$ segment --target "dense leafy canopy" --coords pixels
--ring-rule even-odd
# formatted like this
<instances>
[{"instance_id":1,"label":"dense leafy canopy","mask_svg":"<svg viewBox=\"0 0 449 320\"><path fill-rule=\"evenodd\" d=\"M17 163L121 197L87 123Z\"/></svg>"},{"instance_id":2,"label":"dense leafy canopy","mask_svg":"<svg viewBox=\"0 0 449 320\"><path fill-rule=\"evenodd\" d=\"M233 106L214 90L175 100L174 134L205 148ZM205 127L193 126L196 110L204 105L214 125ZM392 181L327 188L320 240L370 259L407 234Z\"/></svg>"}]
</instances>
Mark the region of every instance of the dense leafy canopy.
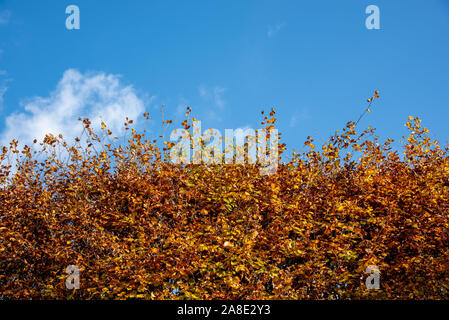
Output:
<instances>
[{"instance_id":1,"label":"dense leafy canopy","mask_svg":"<svg viewBox=\"0 0 449 320\"><path fill-rule=\"evenodd\" d=\"M410 132L403 145L403 154L391 148L392 139L381 144L371 128L358 134L352 121L317 150L311 138L306 141L307 151L300 154L293 153L289 162L280 162L277 173L261 177L257 165L174 165L164 158L172 144L166 142L164 150L159 149L155 140L147 140L126 122L127 137L121 145L103 123L101 133L95 134L88 119L84 119L84 133L73 145L68 145L62 137L47 136L38 149L25 146L19 152L16 140L0 152L0 297L20 299L125 299L132 298L155 299L225 299L449 299L449 164L448 149L431 140L417 117L406 122ZM381 272L381 290L368 290L365 285L367 265L377 265ZM81 289L67 290L65 267L76 264L81 270ZM275 121L273 110L263 123L272 126ZM18 169L13 173L11 165L18 162Z\"/></svg>"}]
</instances>

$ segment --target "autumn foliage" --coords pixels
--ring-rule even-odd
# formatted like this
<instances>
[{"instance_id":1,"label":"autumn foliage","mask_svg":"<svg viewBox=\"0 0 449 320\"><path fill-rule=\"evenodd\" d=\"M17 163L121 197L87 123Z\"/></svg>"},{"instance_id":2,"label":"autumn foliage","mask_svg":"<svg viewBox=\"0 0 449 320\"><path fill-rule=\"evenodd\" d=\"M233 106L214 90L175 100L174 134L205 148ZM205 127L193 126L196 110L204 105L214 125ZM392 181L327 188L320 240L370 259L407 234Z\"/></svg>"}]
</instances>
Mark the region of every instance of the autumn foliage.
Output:
<instances>
[{"instance_id":1,"label":"autumn foliage","mask_svg":"<svg viewBox=\"0 0 449 320\"><path fill-rule=\"evenodd\" d=\"M20 147L15 140L0 153L0 295L5 299L369 299L449 299L449 147L432 140L418 118L410 118L406 124L410 132L399 151L391 148L392 140L380 141L371 127L358 133L353 121L318 148L310 137L305 143L305 151L291 154L288 161L281 161L275 175L260 176L257 165L174 165L165 158L172 144L158 149L158 142L138 133L129 119L125 124L126 140L115 139L105 125L96 133L88 119L83 120L84 132L72 146L62 137L48 136L34 147ZM368 290L365 285L367 265L377 265L381 273L381 290ZM81 269L79 290L67 290L65 267L76 264ZM264 118L264 124L274 125L273 111L270 119Z\"/></svg>"}]
</instances>

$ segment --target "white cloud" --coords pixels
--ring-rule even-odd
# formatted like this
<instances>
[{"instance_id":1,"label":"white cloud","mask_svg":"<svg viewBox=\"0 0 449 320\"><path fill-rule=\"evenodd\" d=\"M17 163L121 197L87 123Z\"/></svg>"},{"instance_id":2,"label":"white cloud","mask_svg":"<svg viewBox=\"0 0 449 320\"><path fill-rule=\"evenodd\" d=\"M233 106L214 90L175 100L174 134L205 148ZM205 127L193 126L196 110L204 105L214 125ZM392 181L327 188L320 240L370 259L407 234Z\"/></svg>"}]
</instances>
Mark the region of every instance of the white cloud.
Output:
<instances>
[{"instance_id":1,"label":"white cloud","mask_svg":"<svg viewBox=\"0 0 449 320\"><path fill-rule=\"evenodd\" d=\"M0 110L2 109L4 100L4 96L8 88L6 85L9 79L0 79ZM4 70L0 70L0 77L5 76L7 76L7 72Z\"/></svg>"},{"instance_id":2,"label":"white cloud","mask_svg":"<svg viewBox=\"0 0 449 320\"><path fill-rule=\"evenodd\" d=\"M94 128L98 128L103 120L114 134L118 135L124 132L123 126L126 116L136 121L143 113L145 109L143 100L138 97L133 87L123 85L120 81L120 76L102 73L90 74L81 74L78 70L70 69L65 71L55 90L47 97L34 97L24 105L25 112L10 114L6 119L5 128L1 136L0 144L7 145L13 138L22 143L30 143L34 138L41 140L49 133L56 135L61 133L65 138L72 139L80 135L82 130L82 124L76 119L86 117L90 119Z\"/></svg>"},{"instance_id":3,"label":"white cloud","mask_svg":"<svg viewBox=\"0 0 449 320\"><path fill-rule=\"evenodd\" d=\"M226 88L219 87L215 87L214 90L214 99L215 105L221 109L224 107L226 102L223 100L222 96L226 90Z\"/></svg>"},{"instance_id":4,"label":"white cloud","mask_svg":"<svg viewBox=\"0 0 449 320\"><path fill-rule=\"evenodd\" d=\"M219 86L216 86L212 88L209 88L204 85L199 85L198 91L200 96L205 102L209 104L207 110L206 116L208 120L217 121L222 121L222 115L221 113L225 110L226 102L223 96L227 89Z\"/></svg>"},{"instance_id":5,"label":"white cloud","mask_svg":"<svg viewBox=\"0 0 449 320\"><path fill-rule=\"evenodd\" d=\"M296 115L293 115L290 120L290 124L289 122L290 127L295 127L297 122L297 120Z\"/></svg>"},{"instance_id":6,"label":"white cloud","mask_svg":"<svg viewBox=\"0 0 449 320\"><path fill-rule=\"evenodd\" d=\"M309 109L306 107L302 107L298 113L298 109L295 109L295 111L290 120L289 125L291 127L295 127L297 123L298 120L302 121L306 121L310 119L311 118L310 116Z\"/></svg>"},{"instance_id":7,"label":"white cloud","mask_svg":"<svg viewBox=\"0 0 449 320\"><path fill-rule=\"evenodd\" d=\"M284 23L279 23L274 26L268 26L267 36L270 38L277 34L286 24Z\"/></svg>"},{"instance_id":8,"label":"white cloud","mask_svg":"<svg viewBox=\"0 0 449 320\"><path fill-rule=\"evenodd\" d=\"M3 24L8 24L10 21L11 16L11 12L8 10L3 10L5 11L0 11L0 25Z\"/></svg>"},{"instance_id":9,"label":"white cloud","mask_svg":"<svg viewBox=\"0 0 449 320\"><path fill-rule=\"evenodd\" d=\"M199 94L203 99L212 104L220 109L224 108L226 104L226 102L223 97L224 93L228 90L227 89L222 87L216 86L214 88L210 89L203 85L201 85L198 89Z\"/></svg>"},{"instance_id":10,"label":"white cloud","mask_svg":"<svg viewBox=\"0 0 449 320\"><path fill-rule=\"evenodd\" d=\"M200 85L199 89L198 87L199 95L203 98L207 98L208 94L206 87L204 85Z\"/></svg>"},{"instance_id":11,"label":"white cloud","mask_svg":"<svg viewBox=\"0 0 449 320\"><path fill-rule=\"evenodd\" d=\"M185 114L187 111L187 106L189 105L189 101L184 97L182 97L179 99L179 103L177 105L174 116L175 116L177 120L185 120L186 117Z\"/></svg>"},{"instance_id":12,"label":"white cloud","mask_svg":"<svg viewBox=\"0 0 449 320\"><path fill-rule=\"evenodd\" d=\"M5 86L0 86L0 110L3 106L4 97L3 99L3 97L7 90L7 87Z\"/></svg>"}]
</instances>

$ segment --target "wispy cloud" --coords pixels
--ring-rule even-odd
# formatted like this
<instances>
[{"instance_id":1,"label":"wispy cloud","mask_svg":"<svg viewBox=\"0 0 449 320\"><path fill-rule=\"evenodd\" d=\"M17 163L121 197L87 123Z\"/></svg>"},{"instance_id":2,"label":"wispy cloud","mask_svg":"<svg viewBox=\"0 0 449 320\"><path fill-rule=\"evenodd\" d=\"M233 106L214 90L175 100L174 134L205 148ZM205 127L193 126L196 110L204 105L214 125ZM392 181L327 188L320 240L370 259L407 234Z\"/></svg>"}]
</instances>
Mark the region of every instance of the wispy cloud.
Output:
<instances>
[{"instance_id":1,"label":"wispy cloud","mask_svg":"<svg viewBox=\"0 0 449 320\"><path fill-rule=\"evenodd\" d=\"M3 85L0 84L0 111L3 107L4 95L6 93L7 89L7 87Z\"/></svg>"},{"instance_id":2,"label":"wispy cloud","mask_svg":"<svg viewBox=\"0 0 449 320\"><path fill-rule=\"evenodd\" d=\"M297 122L297 118L296 115L293 115L290 120L290 124L289 122L290 127L295 127Z\"/></svg>"},{"instance_id":3,"label":"wispy cloud","mask_svg":"<svg viewBox=\"0 0 449 320\"><path fill-rule=\"evenodd\" d=\"M226 106L226 102L223 97L223 96L227 89L222 87L216 86L214 88L210 89L203 85L201 85L198 90L199 91L199 95L206 101L213 104L213 106L220 108L218 109L222 109Z\"/></svg>"},{"instance_id":4,"label":"wispy cloud","mask_svg":"<svg viewBox=\"0 0 449 320\"><path fill-rule=\"evenodd\" d=\"M6 83L10 80L3 77L7 76L7 72L4 70L0 70L0 111L3 108L4 96L8 88L6 84Z\"/></svg>"},{"instance_id":5,"label":"wispy cloud","mask_svg":"<svg viewBox=\"0 0 449 320\"><path fill-rule=\"evenodd\" d=\"M273 26L272 25L268 26L267 36L270 38L274 36L284 27L285 27L286 23L279 23Z\"/></svg>"},{"instance_id":6,"label":"wispy cloud","mask_svg":"<svg viewBox=\"0 0 449 320\"><path fill-rule=\"evenodd\" d=\"M181 97L175 111L175 116L177 120L181 120L179 119L185 120L185 114L187 110L187 106L189 105L189 102L186 98L182 97Z\"/></svg>"},{"instance_id":7,"label":"wispy cloud","mask_svg":"<svg viewBox=\"0 0 449 320\"><path fill-rule=\"evenodd\" d=\"M208 92L205 86L204 85L200 85L199 89L198 87L199 94L201 97L206 98L208 96Z\"/></svg>"},{"instance_id":8,"label":"wispy cloud","mask_svg":"<svg viewBox=\"0 0 449 320\"><path fill-rule=\"evenodd\" d=\"M8 10L2 10L4 11L0 11L0 25L3 24L8 24L10 22L11 16L11 12Z\"/></svg>"},{"instance_id":9,"label":"wispy cloud","mask_svg":"<svg viewBox=\"0 0 449 320\"><path fill-rule=\"evenodd\" d=\"M226 101L223 97L228 88L217 86L210 88L204 85L200 85L198 91L200 96L208 105L207 111L204 115L207 120L214 121L222 121L223 117L223 113L226 105Z\"/></svg>"},{"instance_id":10,"label":"wispy cloud","mask_svg":"<svg viewBox=\"0 0 449 320\"><path fill-rule=\"evenodd\" d=\"M216 87L214 89L214 100L216 105L221 109L225 106L226 102L225 101L222 97L226 90L227 90L226 88Z\"/></svg>"},{"instance_id":11,"label":"wispy cloud","mask_svg":"<svg viewBox=\"0 0 449 320\"><path fill-rule=\"evenodd\" d=\"M296 127L297 123L298 120L303 121L309 120L311 118L310 116L309 109L306 107L304 107L299 110L297 108L291 117L289 124L290 127Z\"/></svg>"},{"instance_id":12,"label":"wispy cloud","mask_svg":"<svg viewBox=\"0 0 449 320\"><path fill-rule=\"evenodd\" d=\"M6 118L5 129L1 135L0 144L7 145L13 138L22 143L28 143L35 138L41 140L49 133L56 135L63 134L65 138L72 139L80 135L82 130L82 124L76 119L86 117L90 119L94 128L99 128L102 121L116 134L121 134L123 130L123 122L126 117L135 120L145 111L144 101L138 97L133 87L123 85L120 81L120 76L102 73L90 74L83 74L76 70L70 69L65 71L55 90L47 97L34 97L24 105L25 112L11 114Z\"/></svg>"}]
</instances>

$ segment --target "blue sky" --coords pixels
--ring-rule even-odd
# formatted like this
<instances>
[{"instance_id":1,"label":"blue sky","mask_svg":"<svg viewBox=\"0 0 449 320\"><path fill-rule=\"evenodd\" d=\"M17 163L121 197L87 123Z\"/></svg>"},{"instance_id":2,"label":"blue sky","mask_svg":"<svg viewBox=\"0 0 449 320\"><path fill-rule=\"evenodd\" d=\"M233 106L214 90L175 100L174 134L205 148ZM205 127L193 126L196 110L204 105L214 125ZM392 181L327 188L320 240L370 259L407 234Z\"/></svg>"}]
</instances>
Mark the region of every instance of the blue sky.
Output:
<instances>
[{"instance_id":1,"label":"blue sky","mask_svg":"<svg viewBox=\"0 0 449 320\"><path fill-rule=\"evenodd\" d=\"M211 126L224 132L225 128L260 127L260 110L276 107L279 127L289 150L300 150L307 135L325 139L351 119L355 122L366 106L366 100L374 90L380 90L381 97L360 125L376 127L381 137L399 139L406 133L405 122L410 115L421 117L425 126L443 143L449 141L449 0L405 1L400 0L284 1L233 1L228 0L162 1L129 0L125 1L86 0L56 1L0 0L0 139L3 143L12 137L27 140L34 135L41 136L45 130L61 130L68 136L75 135L76 119L81 116L107 120L118 130L122 115L134 116L147 111L154 120L152 124L154 132L159 131L160 105L164 103L166 116L179 123L186 104L192 107L194 116L202 121L203 130ZM66 6L76 4L80 8L81 30L66 30ZM380 30L368 30L365 26L367 5L377 5L380 9Z\"/></svg>"}]
</instances>

